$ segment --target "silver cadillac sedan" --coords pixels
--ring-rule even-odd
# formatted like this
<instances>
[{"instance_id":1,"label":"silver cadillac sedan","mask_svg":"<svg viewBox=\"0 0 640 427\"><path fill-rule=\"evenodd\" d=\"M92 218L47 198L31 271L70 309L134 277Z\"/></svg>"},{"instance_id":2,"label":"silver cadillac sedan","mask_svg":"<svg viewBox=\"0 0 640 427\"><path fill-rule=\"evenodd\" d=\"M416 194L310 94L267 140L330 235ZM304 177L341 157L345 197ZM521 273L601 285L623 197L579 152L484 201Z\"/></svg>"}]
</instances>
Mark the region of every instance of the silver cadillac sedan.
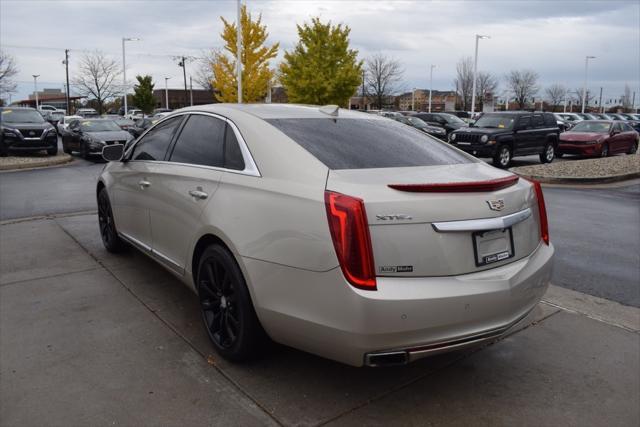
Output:
<instances>
[{"instance_id":1,"label":"silver cadillac sedan","mask_svg":"<svg viewBox=\"0 0 640 427\"><path fill-rule=\"evenodd\" d=\"M109 162L97 182L100 233L106 249L115 252L129 244L144 252L194 290L200 302L203 323L214 347L225 358L237 361L259 356L268 339L354 366L383 366L407 363L429 355L495 340L519 322L536 306L549 284L554 248L550 245L544 200L540 185L490 166L418 130L386 118L325 106L215 104L182 109L160 120L130 146L106 146L102 154Z\"/></svg>"}]
</instances>

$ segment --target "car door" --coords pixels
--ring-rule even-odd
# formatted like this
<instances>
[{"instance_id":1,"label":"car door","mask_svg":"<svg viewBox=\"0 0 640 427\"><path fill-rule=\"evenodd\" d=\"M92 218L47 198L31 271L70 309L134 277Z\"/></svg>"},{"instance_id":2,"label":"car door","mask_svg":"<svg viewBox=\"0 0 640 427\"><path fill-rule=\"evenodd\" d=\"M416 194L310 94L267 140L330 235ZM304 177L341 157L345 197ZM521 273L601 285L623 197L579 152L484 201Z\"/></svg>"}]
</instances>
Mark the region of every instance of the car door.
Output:
<instances>
[{"instance_id":1,"label":"car door","mask_svg":"<svg viewBox=\"0 0 640 427\"><path fill-rule=\"evenodd\" d=\"M114 180L111 189L111 195L115 223L119 233L123 234L126 239L144 249L150 250L152 242L150 223L149 206L153 203L152 190L156 181L153 175L156 163L164 161L165 157L178 128L182 122L184 116L178 116L163 121L144 135L127 154L127 161L119 163L117 168L110 169Z\"/></svg>"},{"instance_id":2,"label":"car door","mask_svg":"<svg viewBox=\"0 0 640 427\"><path fill-rule=\"evenodd\" d=\"M224 170L224 155L225 133L227 124L224 118L205 113L193 113L189 114L170 151L167 162L153 166L154 182L150 192L153 199L150 214L153 253L169 267L181 273L187 263L188 249L202 225L201 214L206 205L211 202Z\"/></svg>"},{"instance_id":3,"label":"car door","mask_svg":"<svg viewBox=\"0 0 640 427\"><path fill-rule=\"evenodd\" d=\"M636 142L637 138L637 133L630 124L626 123L621 123L622 133L624 137L623 145L620 150L626 153Z\"/></svg>"},{"instance_id":4,"label":"car door","mask_svg":"<svg viewBox=\"0 0 640 427\"><path fill-rule=\"evenodd\" d=\"M626 143L625 141L626 137L623 132L622 126L623 124L619 122L614 122L612 127L612 131L611 136L609 139L609 152L613 154L613 153L617 153L622 151L626 151Z\"/></svg>"},{"instance_id":5,"label":"car door","mask_svg":"<svg viewBox=\"0 0 640 427\"><path fill-rule=\"evenodd\" d=\"M536 154L542 153L546 144L547 128L544 122L544 118L542 114L534 114L532 117L532 132L531 139L528 151L529 153Z\"/></svg>"},{"instance_id":6,"label":"car door","mask_svg":"<svg viewBox=\"0 0 640 427\"><path fill-rule=\"evenodd\" d=\"M532 136L531 120L531 116L520 116L515 126L514 139L513 155L518 155L527 154L530 148Z\"/></svg>"}]
</instances>

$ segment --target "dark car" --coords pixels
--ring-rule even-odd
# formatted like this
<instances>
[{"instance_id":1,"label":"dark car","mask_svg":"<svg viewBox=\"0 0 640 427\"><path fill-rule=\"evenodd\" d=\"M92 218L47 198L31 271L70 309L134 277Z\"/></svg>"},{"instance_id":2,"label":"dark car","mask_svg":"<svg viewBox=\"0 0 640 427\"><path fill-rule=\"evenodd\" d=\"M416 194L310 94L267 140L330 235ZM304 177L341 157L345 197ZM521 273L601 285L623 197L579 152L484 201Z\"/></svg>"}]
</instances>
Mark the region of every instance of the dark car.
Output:
<instances>
[{"instance_id":1,"label":"dark car","mask_svg":"<svg viewBox=\"0 0 640 427\"><path fill-rule=\"evenodd\" d=\"M637 151L638 145L638 133L627 123L619 121L611 121L595 120L593 121L584 121L577 124L569 131L563 133L560 137L560 142L558 148L558 155L569 154L576 154L586 156L595 156L606 157L612 154L621 153L633 154Z\"/></svg>"},{"instance_id":2,"label":"dark car","mask_svg":"<svg viewBox=\"0 0 640 427\"><path fill-rule=\"evenodd\" d=\"M447 135L453 131L466 126L468 124L458 117L452 114L446 113L427 113L421 112L412 114L412 116L419 118L430 125L434 126L438 126L445 129Z\"/></svg>"},{"instance_id":3,"label":"dark car","mask_svg":"<svg viewBox=\"0 0 640 427\"><path fill-rule=\"evenodd\" d=\"M45 120L39 112L32 108L8 107L0 108L0 156L7 156L10 151L37 151L46 150L48 155L56 155L58 150L58 135L55 127Z\"/></svg>"},{"instance_id":4,"label":"dark car","mask_svg":"<svg viewBox=\"0 0 640 427\"><path fill-rule=\"evenodd\" d=\"M102 148L106 145L121 144L125 145L133 137L127 132L122 130L113 120L107 119L80 119L70 122L68 127L62 139L63 151L70 154L74 151L79 152L83 158L88 158L93 154L102 154Z\"/></svg>"},{"instance_id":5,"label":"dark car","mask_svg":"<svg viewBox=\"0 0 640 427\"><path fill-rule=\"evenodd\" d=\"M472 126L454 131L449 136L450 143L460 149L479 157L491 157L495 166L507 169L513 157L538 154L542 163L548 163L553 161L559 139L560 131L553 113L511 112L505 113L484 113Z\"/></svg>"},{"instance_id":6,"label":"dark car","mask_svg":"<svg viewBox=\"0 0 640 427\"><path fill-rule=\"evenodd\" d=\"M138 138L141 134L153 124L157 122L160 118L140 118L134 121L134 125L129 127L128 131L134 138Z\"/></svg>"},{"instance_id":7,"label":"dark car","mask_svg":"<svg viewBox=\"0 0 640 427\"><path fill-rule=\"evenodd\" d=\"M445 129L437 126L433 126L425 122L419 118L414 116L404 116L400 117L391 117L395 120L413 127L426 133L430 135L446 141L446 133Z\"/></svg>"},{"instance_id":8,"label":"dark car","mask_svg":"<svg viewBox=\"0 0 640 427\"><path fill-rule=\"evenodd\" d=\"M122 130L127 131L132 127L135 126L135 122L132 120L125 118L126 117L117 116L117 118L113 118L114 121Z\"/></svg>"}]
</instances>

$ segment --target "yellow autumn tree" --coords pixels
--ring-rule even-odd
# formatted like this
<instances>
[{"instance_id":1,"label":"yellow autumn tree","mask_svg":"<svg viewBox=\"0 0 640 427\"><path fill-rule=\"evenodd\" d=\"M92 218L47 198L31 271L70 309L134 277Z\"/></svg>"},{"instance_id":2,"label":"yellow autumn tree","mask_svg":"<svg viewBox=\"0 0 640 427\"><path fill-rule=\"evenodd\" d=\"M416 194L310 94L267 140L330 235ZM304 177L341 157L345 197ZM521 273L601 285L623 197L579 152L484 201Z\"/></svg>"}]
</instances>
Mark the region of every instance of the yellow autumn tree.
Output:
<instances>
[{"instance_id":1,"label":"yellow autumn tree","mask_svg":"<svg viewBox=\"0 0 640 427\"><path fill-rule=\"evenodd\" d=\"M268 35L265 25L261 25L261 15L254 21L243 4L241 11L242 52L241 56L242 68L242 93L243 103L259 102L265 98L268 88L268 82L274 77L274 71L269 68L269 61L277 56L279 42L270 47L264 45ZM237 33L235 22L229 22L221 17L224 27L221 36L225 43L224 51L216 54L212 65L213 73L213 83L217 99L222 102L237 102L236 57Z\"/></svg>"}]
</instances>

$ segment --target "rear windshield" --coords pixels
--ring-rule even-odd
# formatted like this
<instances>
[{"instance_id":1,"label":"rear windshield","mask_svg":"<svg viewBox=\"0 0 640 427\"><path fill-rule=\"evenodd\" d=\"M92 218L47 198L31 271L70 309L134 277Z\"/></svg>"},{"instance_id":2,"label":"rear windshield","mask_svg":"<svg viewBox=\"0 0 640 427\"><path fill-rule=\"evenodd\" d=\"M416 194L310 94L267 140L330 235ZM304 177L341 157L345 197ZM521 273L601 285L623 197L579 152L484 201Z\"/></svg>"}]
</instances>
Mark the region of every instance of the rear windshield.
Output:
<instances>
[{"instance_id":1,"label":"rear windshield","mask_svg":"<svg viewBox=\"0 0 640 427\"><path fill-rule=\"evenodd\" d=\"M418 130L392 120L309 118L304 119L267 119L266 121L274 126L295 141L331 169L357 169L399 167L445 165L467 163L471 164L472 160L443 143Z\"/></svg>"}]
</instances>

